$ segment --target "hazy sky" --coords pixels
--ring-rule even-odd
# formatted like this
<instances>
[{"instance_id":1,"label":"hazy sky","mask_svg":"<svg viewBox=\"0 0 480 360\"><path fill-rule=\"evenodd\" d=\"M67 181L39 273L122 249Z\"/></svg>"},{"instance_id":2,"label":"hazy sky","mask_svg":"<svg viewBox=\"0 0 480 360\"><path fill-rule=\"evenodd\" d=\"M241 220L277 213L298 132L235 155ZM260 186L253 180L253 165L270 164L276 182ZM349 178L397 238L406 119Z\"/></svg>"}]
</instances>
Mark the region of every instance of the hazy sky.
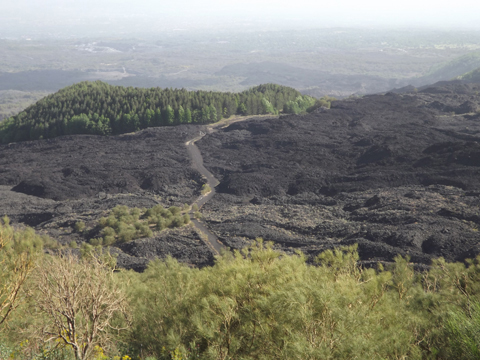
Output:
<instances>
[{"instance_id":1,"label":"hazy sky","mask_svg":"<svg viewBox=\"0 0 480 360\"><path fill-rule=\"evenodd\" d=\"M87 23L93 22L99 26L103 23L112 26L108 29L114 32L117 26L123 22L129 26L138 26L138 30L159 29L173 27L194 27L236 26L240 22L251 22L258 27L262 25L287 28L337 26L389 26L416 27L421 26L447 28L480 28L480 0L404 0L400 1L356 0L335 0L331 1L297 0L174 0L167 1L163 0L0 0L0 37L9 31L20 31L33 28L37 31L47 30L60 33L64 27L76 26L77 31Z\"/></svg>"}]
</instances>

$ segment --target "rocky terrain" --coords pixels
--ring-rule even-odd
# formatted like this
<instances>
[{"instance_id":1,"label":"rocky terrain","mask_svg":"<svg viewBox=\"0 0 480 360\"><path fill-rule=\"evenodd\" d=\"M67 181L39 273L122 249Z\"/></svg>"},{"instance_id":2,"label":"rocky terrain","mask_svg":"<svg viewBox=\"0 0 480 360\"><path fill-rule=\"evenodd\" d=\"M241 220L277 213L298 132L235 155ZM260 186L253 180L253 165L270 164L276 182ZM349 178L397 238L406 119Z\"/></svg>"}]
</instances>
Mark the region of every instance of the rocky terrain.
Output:
<instances>
[{"instance_id":1,"label":"rocky terrain","mask_svg":"<svg viewBox=\"0 0 480 360\"><path fill-rule=\"evenodd\" d=\"M198 134L198 128L182 126L174 128L150 129L134 134L112 137L104 137L83 135L69 136L43 141L22 142L1 147L0 154L0 166L1 170L0 185L11 185L14 191L43 198L57 200L78 199L99 196L103 193L113 194L120 193L132 193L146 190L166 196L176 196L181 201L186 201L192 198L195 187L195 181L199 181L199 173L190 167L190 161L184 143L193 134Z\"/></svg>"},{"instance_id":2,"label":"rocky terrain","mask_svg":"<svg viewBox=\"0 0 480 360\"><path fill-rule=\"evenodd\" d=\"M138 133L112 137L89 136L85 135L67 136L49 140L16 143L0 147L0 214L9 216L12 222L25 224L56 239L65 246L74 241L79 244L88 240L84 235L75 233L74 226L77 221L84 221L88 229L94 227L100 217L104 216L117 205L125 205L131 207L148 208L161 204L166 207L191 203L200 193L203 180L200 174L193 168L185 146L185 141L197 135L202 127L180 126L148 129ZM213 257L209 249L190 227L158 233L152 238L139 240L118 246L120 265L137 269L143 269L148 259L171 255L182 261L199 266L212 263Z\"/></svg>"},{"instance_id":3,"label":"rocky terrain","mask_svg":"<svg viewBox=\"0 0 480 360\"><path fill-rule=\"evenodd\" d=\"M480 115L476 112L480 103L479 84L440 83L417 93L374 95L334 102L331 110L319 109L316 113L302 116L287 116L277 119L236 123L197 142L206 165L220 181L215 198L207 204L204 211L211 227L223 242L233 247L240 247L249 239L259 236L272 240L285 249L298 249L313 255L324 249L343 244L357 243L364 261L392 260L397 254L410 255L414 262L428 264L433 257L442 256L449 260L460 260L478 254L480 214L479 204L480 186Z\"/></svg>"},{"instance_id":4,"label":"rocky terrain","mask_svg":"<svg viewBox=\"0 0 480 360\"><path fill-rule=\"evenodd\" d=\"M433 257L443 256L448 260L460 260L480 254L480 175L480 85L458 82L440 83L417 92L406 89L400 94L373 95L334 102L331 109L320 108L308 115L242 121L214 131L202 126L183 126L149 129L133 134L112 137L72 136L0 146L0 213L9 216L14 223L26 224L59 240L61 244L80 243L89 240L85 235L74 231L75 222L83 220L90 229L117 204L145 208L160 204L165 206L189 204L198 196L205 180L192 165L185 143L203 131L208 134L197 141L205 166L219 181L215 196L204 205L202 213L210 230L227 246L237 249L260 236L288 252L301 250L310 255L338 245L358 243L363 262L391 261L398 254L410 256L413 262L428 265ZM150 238L136 240L115 246L120 266L142 270L150 259L170 255L196 267L213 263L213 253L193 226L156 233Z\"/></svg>"}]
</instances>

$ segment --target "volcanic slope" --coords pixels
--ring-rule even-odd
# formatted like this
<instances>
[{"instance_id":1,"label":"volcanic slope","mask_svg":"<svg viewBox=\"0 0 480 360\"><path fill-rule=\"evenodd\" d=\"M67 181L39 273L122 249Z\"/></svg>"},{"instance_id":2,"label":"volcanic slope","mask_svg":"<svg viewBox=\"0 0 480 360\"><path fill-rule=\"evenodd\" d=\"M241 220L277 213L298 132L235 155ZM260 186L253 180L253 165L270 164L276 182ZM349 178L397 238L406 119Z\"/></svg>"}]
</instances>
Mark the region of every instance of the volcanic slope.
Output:
<instances>
[{"instance_id":1,"label":"volcanic slope","mask_svg":"<svg viewBox=\"0 0 480 360\"><path fill-rule=\"evenodd\" d=\"M204 158L205 165L220 181L216 197L203 208L207 221L223 243L238 248L257 236L273 241L288 252L298 249L312 255L334 246L358 243L362 261L392 261L397 254L411 256L413 262L427 264L435 257L442 256L449 260L460 260L479 254L480 198L480 143L479 84L465 84L457 81L430 86L421 91L401 95L390 93L334 102L331 109L320 108L314 113L302 116L284 116L279 119L239 122L197 141Z\"/></svg>"},{"instance_id":2,"label":"volcanic slope","mask_svg":"<svg viewBox=\"0 0 480 360\"><path fill-rule=\"evenodd\" d=\"M131 193L147 190L164 195L169 192L168 187L174 185L182 188L181 201L193 198L191 180L199 180L200 174L190 166L190 159L183 143L193 134L197 134L200 127L186 126L178 127L152 128L133 134L107 137L92 135L74 135L46 140L14 143L0 147L0 185L11 185L14 191L43 198L58 200L76 199L92 197L101 192L112 194L119 193Z\"/></svg>"},{"instance_id":3,"label":"volcanic slope","mask_svg":"<svg viewBox=\"0 0 480 360\"><path fill-rule=\"evenodd\" d=\"M480 85L457 82L435 84L418 92L367 96L334 102L331 109L320 108L309 115L241 121L225 127L190 125L146 129L134 134L106 137L91 135L77 135L0 146L0 214L9 216L13 222L26 224L57 239L63 244L88 242L98 221L117 205L146 208L160 204L165 207L189 205L199 196L205 180L193 166L185 144L203 134L203 138L197 141L205 166L219 181L215 194L201 210L209 228L227 246L238 249L260 235L288 252L298 249L311 256L334 246L358 243L362 262L391 261L397 254L410 255L413 262L428 265L433 257L443 256L449 260L459 260L479 254L480 196L480 117L478 111ZM170 255L195 267L213 263L213 254L195 228L188 226L154 233L151 237L114 245L121 266L142 270L150 259ZM78 232L75 225L80 221L85 223L86 231Z\"/></svg>"},{"instance_id":4,"label":"volcanic slope","mask_svg":"<svg viewBox=\"0 0 480 360\"><path fill-rule=\"evenodd\" d=\"M8 215L13 223L30 225L40 233L49 235L65 246L74 242L79 246L90 240L89 234L98 235L94 230L100 218L106 216L117 205L142 208L151 208L157 205L182 207L186 203L190 204L199 196L204 181L198 171L193 168L185 145L186 141L197 136L203 126L192 126L149 128L137 133L117 136L76 135L60 137L53 139L23 142L0 146L0 216ZM212 252L191 226L156 232L152 237L115 245L119 265L141 271L150 259L169 255L189 264L200 266L214 263ZM74 230L76 222L83 222L87 230L81 233Z\"/></svg>"}]
</instances>

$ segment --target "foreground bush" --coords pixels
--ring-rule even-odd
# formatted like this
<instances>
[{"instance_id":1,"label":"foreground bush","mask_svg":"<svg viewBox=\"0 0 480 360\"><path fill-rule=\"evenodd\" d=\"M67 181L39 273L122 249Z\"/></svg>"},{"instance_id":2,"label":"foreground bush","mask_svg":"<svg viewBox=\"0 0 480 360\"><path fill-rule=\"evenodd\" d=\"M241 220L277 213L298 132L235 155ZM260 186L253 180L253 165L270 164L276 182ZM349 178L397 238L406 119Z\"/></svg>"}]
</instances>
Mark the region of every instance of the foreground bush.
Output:
<instances>
[{"instance_id":1,"label":"foreground bush","mask_svg":"<svg viewBox=\"0 0 480 360\"><path fill-rule=\"evenodd\" d=\"M21 290L28 277L35 265L36 260L43 250L44 239L37 235L32 229L28 229L21 231L16 231L9 225L9 220L6 216L0 223L0 329L4 325L8 318L18 305Z\"/></svg>"},{"instance_id":2,"label":"foreground bush","mask_svg":"<svg viewBox=\"0 0 480 360\"><path fill-rule=\"evenodd\" d=\"M185 355L196 354L203 359L426 359L464 358L472 347L459 347L456 342L466 343L462 338L478 343L479 319L463 311L469 299L478 297L479 264L473 261L468 268L461 264L447 264L441 260L437 261L430 272L423 274L415 273L407 260L399 257L389 271L382 269L362 269L357 265L358 255L354 246L325 252L318 256L319 266L308 266L303 255L285 256L260 242L248 249L220 257L213 268L191 269L172 260L152 262L144 274L129 274L135 278L129 291L134 321L128 341L134 352L165 358L165 349L175 350ZM468 318L473 322L460 336L447 320L463 323L464 317L459 321L452 317L453 311Z\"/></svg>"},{"instance_id":3,"label":"foreground bush","mask_svg":"<svg viewBox=\"0 0 480 360\"><path fill-rule=\"evenodd\" d=\"M259 240L249 248L220 256L213 267L198 269L183 265L172 259L152 261L145 272L140 274L129 271L113 272L111 263L100 256L86 254L82 260L72 256L46 257L27 278L17 298L21 305L10 312L9 327L0 327L0 355L23 359L120 359L123 354L128 354L134 359L411 359L478 359L480 346L480 270L479 259L466 263L447 263L442 259L437 259L427 273L414 272L407 259L399 257L390 268L366 269L358 266L358 254L355 246L326 251L317 256L317 266L308 265L303 254L285 255Z\"/></svg>"},{"instance_id":4,"label":"foreground bush","mask_svg":"<svg viewBox=\"0 0 480 360\"><path fill-rule=\"evenodd\" d=\"M467 303L465 307L452 310L448 313L446 324L446 329L450 342L449 352L452 358L465 359L480 359L480 304L478 300L474 299Z\"/></svg>"}]
</instances>

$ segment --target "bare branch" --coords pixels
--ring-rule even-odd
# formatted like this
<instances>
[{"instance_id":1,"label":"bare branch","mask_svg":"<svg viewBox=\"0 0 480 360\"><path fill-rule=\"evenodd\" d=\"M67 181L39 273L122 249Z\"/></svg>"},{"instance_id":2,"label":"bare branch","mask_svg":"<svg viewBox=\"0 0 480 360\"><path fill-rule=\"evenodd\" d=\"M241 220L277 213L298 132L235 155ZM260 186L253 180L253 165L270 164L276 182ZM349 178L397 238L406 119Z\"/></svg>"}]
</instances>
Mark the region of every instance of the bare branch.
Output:
<instances>
[{"instance_id":1,"label":"bare branch","mask_svg":"<svg viewBox=\"0 0 480 360\"><path fill-rule=\"evenodd\" d=\"M74 351L76 359L82 360L89 358L96 345L104 346L110 339L111 334L108 330L112 327L112 320L118 315L126 315L126 303L124 294L113 284L113 273L106 268L97 258L79 259L71 254L67 254L51 258L35 273L36 291L31 294L38 307L46 316L47 321L45 325L49 333L57 334L56 339L60 339L66 347L71 347Z\"/></svg>"}]
</instances>

